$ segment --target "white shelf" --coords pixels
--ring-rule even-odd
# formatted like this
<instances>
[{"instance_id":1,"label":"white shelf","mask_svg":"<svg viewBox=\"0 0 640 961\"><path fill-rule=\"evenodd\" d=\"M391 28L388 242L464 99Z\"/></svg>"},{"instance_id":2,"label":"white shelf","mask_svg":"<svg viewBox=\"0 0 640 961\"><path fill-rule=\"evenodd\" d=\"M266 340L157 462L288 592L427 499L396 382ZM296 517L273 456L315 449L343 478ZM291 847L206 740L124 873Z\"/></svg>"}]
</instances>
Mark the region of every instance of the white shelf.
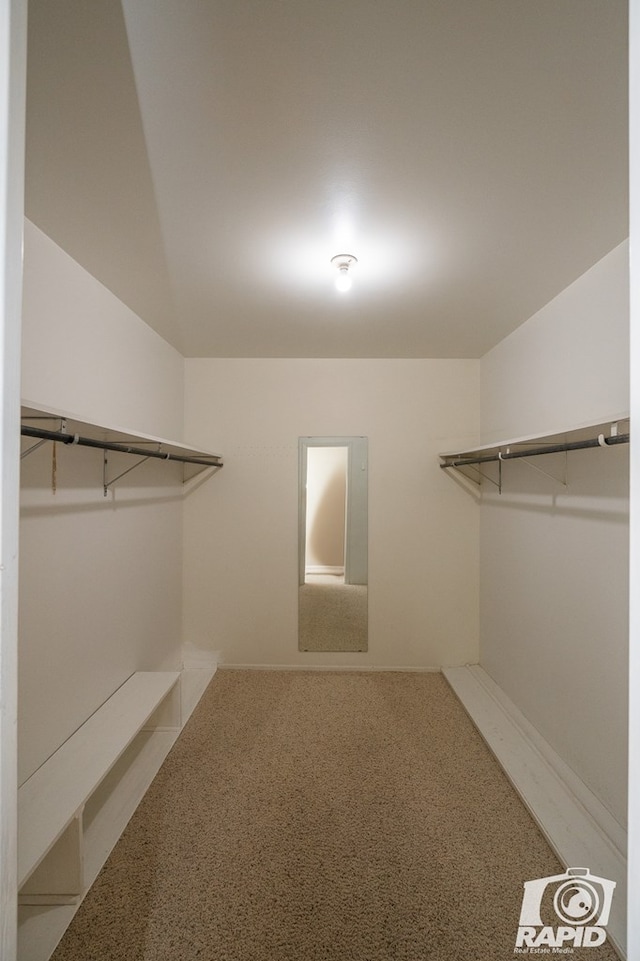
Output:
<instances>
[{"instance_id":1,"label":"white shelf","mask_svg":"<svg viewBox=\"0 0 640 961\"><path fill-rule=\"evenodd\" d=\"M22 426L56 432L63 431L67 435L87 438L98 445L102 443L134 447L143 452L157 452L175 457L189 457L208 461L208 463L183 464L185 482L208 468L222 467L221 455L175 441L169 440L119 427L100 425L84 420L75 414L61 410L34 405L28 401L23 401L21 412ZM26 437L24 445L27 449L34 441Z\"/></svg>"},{"instance_id":2,"label":"white shelf","mask_svg":"<svg viewBox=\"0 0 640 961\"><path fill-rule=\"evenodd\" d=\"M478 664L444 669L442 673L560 860L566 868L577 866L587 867L595 874L615 881L617 885L608 927L608 937L624 959L626 947L626 833L601 803L533 727L486 672Z\"/></svg>"},{"instance_id":3,"label":"white shelf","mask_svg":"<svg viewBox=\"0 0 640 961\"><path fill-rule=\"evenodd\" d=\"M18 840L18 883L22 888L54 845L66 835L67 830L79 816L85 804L139 731L145 726L158 706L169 694L180 676L178 672L138 672L130 677L19 789L18 800L19 827ZM179 714L174 723L176 733L180 725Z\"/></svg>"},{"instance_id":4,"label":"white shelf","mask_svg":"<svg viewBox=\"0 0 640 961\"><path fill-rule=\"evenodd\" d=\"M181 731L188 718L215 673L215 664L204 664L196 669L184 669L180 672L139 672L131 676L19 789L19 856L22 887L19 907L18 961L47 961L57 945Z\"/></svg>"},{"instance_id":5,"label":"white shelf","mask_svg":"<svg viewBox=\"0 0 640 961\"><path fill-rule=\"evenodd\" d=\"M86 804L83 813L83 829L85 836L85 856L84 860L85 884L88 889L92 885L133 814L140 800L146 792L177 738L180 731L151 731L145 730L138 735Z\"/></svg>"},{"instance_id":6,"label":"white shelf","mask_svg":"<svg viewBox=\"0 0 640 961\"><path fill-rule=\"evenodd\" d=\"M596 438L602 433L606 437L610 436L613 425L617 425L617 432L621 435L629 432L629 415L625 414L618 417L609 418L599 423L591 423L546 434L527 435L475 447L439 453L439 457L443 460L449 460L462 457L491 456L511 450L558 445Z\"/></svg>"},{"instance_id":7,"label":"white shelf","mask_svg":"<svg viewBox=\"0 0 640 961\"><path fill-rule=\"evenodd\" d=\"M143 731L139 733L85 806L83 814L84 852L83 866L84 876L84 894L92 885L176 739L178 732ZM18 957L21 961L47 961L64 934L79 907L80 897L72 904L21 904L19 908Z\"/></svg>"},{"instance_id":8,"label":"white shelf","mask_svg":"<svg viewBox=\"0 0 640 961\"><path fill-rule=\"evenodd\" d=\"M530 458L544 455L548 456L573 450L612 446L629 441L630 421L627 415L552 433L522 437L439 454L442 469L454 469L466 481L472 482L472 487L466 487L476 496L480 490L483 477L495 484L502 493L502 463L519 458ZM498 462L498 481L489 475L482 473L481 465ZM567 481L541 468L536 468L565 487Z\"/></svg>"}]
</instances>

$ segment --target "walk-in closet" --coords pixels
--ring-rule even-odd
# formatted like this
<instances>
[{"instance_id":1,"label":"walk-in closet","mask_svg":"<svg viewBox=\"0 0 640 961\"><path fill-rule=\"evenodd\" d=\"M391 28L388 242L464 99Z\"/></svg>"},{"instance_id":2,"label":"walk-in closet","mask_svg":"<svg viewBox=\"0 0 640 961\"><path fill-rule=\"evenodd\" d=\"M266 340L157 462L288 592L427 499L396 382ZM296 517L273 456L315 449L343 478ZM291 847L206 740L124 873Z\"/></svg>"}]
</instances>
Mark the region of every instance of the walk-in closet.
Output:
<instances>
[{"instance_id":1,"label":"walk-in closet","mask_svg":"<svg viewBox=\"0 0 640 961\"><path fill-rule=\"evenodd\" d=\"M638 469L633 434L638 405L637 275L638 0L317 2L284 0L0 0L2 135L0 139L4 311L0 600L0 957L5 961L226 958L230 961L453 961L565 950L577 959L640 961L638 666Z\"/></svg>"}]
</instances>

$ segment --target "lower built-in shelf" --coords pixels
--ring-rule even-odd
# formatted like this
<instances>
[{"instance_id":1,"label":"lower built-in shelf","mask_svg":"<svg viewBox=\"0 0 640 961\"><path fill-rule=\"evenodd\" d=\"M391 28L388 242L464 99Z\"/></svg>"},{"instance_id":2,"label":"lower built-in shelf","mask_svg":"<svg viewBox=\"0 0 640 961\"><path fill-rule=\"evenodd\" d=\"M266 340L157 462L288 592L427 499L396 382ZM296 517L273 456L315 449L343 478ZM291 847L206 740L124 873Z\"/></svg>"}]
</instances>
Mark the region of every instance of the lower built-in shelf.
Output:
<instances>
[{"instance_id":1,"label":"lower built-in shelf","mask_svg":"<svg viewBox=\"0 0 640 961\"><path fill-rule=\"evenodd\" d=\"M622 959L626 956L626 831L534 728L487 673L478 665L442 669L443 674L565 868L588 868L592 874L617 882L606 932Z\"/></svg>"},{"instance_id":2,"label":"lower built-in shelf","mask_svg":"<svg viewBox=\"0 0 640 961\"><path fill-rule=\"evenodd\" d=\"M18 961L45 961L49 958L180 733L184 724L215 672L215 668L165 672L135 672L18 790L19 929L18 934Z\"/></svg>"}]
</instances>

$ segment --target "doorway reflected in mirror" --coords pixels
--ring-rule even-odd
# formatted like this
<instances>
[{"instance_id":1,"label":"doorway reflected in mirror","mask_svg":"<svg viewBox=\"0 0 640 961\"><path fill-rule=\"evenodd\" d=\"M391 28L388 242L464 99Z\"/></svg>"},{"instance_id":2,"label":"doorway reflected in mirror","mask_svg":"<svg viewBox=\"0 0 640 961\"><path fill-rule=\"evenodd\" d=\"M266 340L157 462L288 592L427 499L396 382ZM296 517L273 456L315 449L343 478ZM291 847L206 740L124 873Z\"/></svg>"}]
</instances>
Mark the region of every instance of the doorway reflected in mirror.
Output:
<instances>
[{"instance_id":1,"label":"doorway reflected in mirror","mask_svg":"<svg viewBox=\"0 0 640 961\"><path fill-rule=\"evenodd\" d=\"M301 437L299 441L299 605L298 632L299 650L311 652L366 652L368 644L368 446L366 437Z\"/></svg>"}]
</instances>

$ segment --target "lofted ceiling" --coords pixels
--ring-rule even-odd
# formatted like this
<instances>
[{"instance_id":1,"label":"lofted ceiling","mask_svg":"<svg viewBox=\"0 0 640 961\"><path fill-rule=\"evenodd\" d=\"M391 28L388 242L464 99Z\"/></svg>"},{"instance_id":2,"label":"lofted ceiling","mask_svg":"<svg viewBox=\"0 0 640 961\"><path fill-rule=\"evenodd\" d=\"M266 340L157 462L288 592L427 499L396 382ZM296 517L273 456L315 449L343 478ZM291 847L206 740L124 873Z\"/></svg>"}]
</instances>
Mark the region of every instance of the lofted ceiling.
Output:
<instances>
[{"instance_id":1,"label":"lofted ceiling","mask_svg":"<svg viewBox=\"0 0 640 961\"><path fill-rule=\"evenodd\" d=\"M479 357L627 237L627 1L615 0L90 0L29 0L26 215L185 356L252 357ZM330 258L339 253L355 253L354 285L347 295L336 292Z\"/></svg>"}]
</instances>

